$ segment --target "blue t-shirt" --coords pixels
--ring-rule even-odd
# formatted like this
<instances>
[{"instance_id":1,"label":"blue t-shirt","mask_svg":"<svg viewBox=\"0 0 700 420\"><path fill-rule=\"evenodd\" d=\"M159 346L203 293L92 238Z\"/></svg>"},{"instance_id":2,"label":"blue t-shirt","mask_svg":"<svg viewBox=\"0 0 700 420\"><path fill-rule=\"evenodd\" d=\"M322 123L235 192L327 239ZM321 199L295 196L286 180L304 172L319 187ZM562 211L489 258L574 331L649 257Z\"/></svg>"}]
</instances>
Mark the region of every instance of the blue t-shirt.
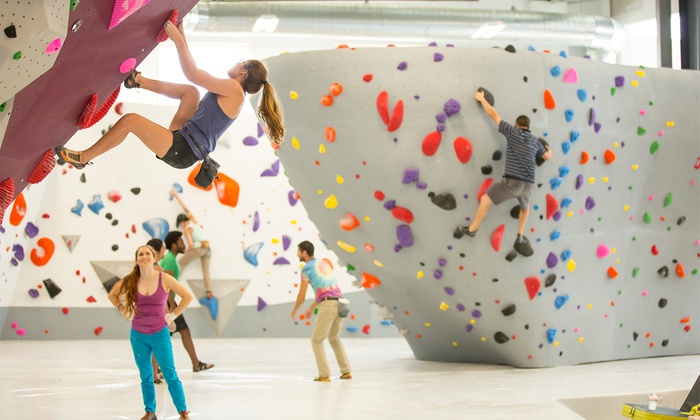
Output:
<instances>
[{"instance_id":1,"label":"blue t-shirt","mask_svg":"<svg viewBox=\"0 0 700 420\"><path fill-rule=\"evenodd\" d=\"M505 176L535 184L535 171L536 167L535 158L543 155L546 151L542 145L529 130L516 127L509 124L502 119L497 130L505 136L507 141L505 165Z\"/></svg>"},{"instance_id":2,"label":"blue t-shirt","mask_svg":"<svg viewBox=\"0 0 700 420\"><path fill-rule=\"evenodd\" d=\"M332 264L329 260L325 258L321 260L313 258L303 266L301 276L302 280L308 281L311 285L314 291L316 302L321 302L324 298L335 297L341 297L342 293L337 285L337 279L334 273Z\"/></svg>"},{"instance_id":3,"label":"blue t-shirt","mask_svg":"<svg viewBox=\"0 0 700 420\"><path fill-rule=\"evenodd\" d=\"M204 158L197 147L194 143L195 139L198 146L208 154L214 151L217 141L236 119L234 118L229 118L220 107L218 103L218 95L210 92L207 92L200 102L196 111L190 120L185 123L181 133L193 152L200 160Z\"/></svg>"}]
</instances>

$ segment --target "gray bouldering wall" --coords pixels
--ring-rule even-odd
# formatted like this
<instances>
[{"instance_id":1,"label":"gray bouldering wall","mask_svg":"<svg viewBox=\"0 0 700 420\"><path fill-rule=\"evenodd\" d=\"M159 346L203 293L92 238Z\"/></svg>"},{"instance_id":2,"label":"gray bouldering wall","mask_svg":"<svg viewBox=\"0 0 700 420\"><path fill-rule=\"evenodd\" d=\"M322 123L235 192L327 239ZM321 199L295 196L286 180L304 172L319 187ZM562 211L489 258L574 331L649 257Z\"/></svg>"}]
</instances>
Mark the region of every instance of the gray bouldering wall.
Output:
<instances>
[{"instance_id":1,"label":"gray bouldering wall","mask_svg":"<svg viewBox=\"0 0 700 420\"><path fill-rule=\"evenodd\" d=\"M699 328L692 328L700 315L698 264L700 229L700 157L700 72L615 66L560 54L494 49L469 50L439 47L322 51L284 55L266 60L286 113L287 138L278 152L287 175L324 239L399 328L419 359L504 364L522 367L541 367L620 359L698 353ZM492 208L475 238L453 239L456 226L468 224L477 209L479 192L504 173L505 140L472 95L481 86L492 92L498 113L512 124L520 113L530 116L532 133L550 143L555 157L539 167L526 233L534 247L534 256L527 258L512 252L518 223L510 214L516 200Z\"/></svg>"}]
</instances>

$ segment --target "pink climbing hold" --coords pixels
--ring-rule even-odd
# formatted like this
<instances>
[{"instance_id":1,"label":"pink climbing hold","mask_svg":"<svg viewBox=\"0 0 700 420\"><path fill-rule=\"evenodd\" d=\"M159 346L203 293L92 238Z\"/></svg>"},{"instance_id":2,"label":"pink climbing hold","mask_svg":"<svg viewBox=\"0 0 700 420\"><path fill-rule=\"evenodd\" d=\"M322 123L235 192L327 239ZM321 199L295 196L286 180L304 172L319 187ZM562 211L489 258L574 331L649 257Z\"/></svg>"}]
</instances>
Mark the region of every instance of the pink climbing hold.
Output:
<instances>
[{"instance_id":1,"label":"pink climbing hold","mask_svg":"<svg viewBox=\"0 0 700 420\"><path fill-rule=\"evenodd\" d=\"M502 224L494 231L491 237L491 244L493 248L496 252L499 252L501 247L503 237L505 229L505 224Z\"/></svg>"},{"instance_id":2,"label":"pink climbing hold","mask_svg":"<svg viewBox=\"0 0 700 420\"><path fill-rule=\"evenodd\" d=\"M493 184L494 181L493 178L488 178L481 185L477 195L477 200L480 201L482 197L488 190Z\"/></svg>"},{"instance_id":3,"label":"pink climbing hold","mask_svg":"<svg viewBox=\"0 0 700 420\"><path fill-rule=\"evenodd\" d=\"M346 231L351 231L359 226L360 224L358 220L353 214L349 213L346 214L346 215L341 218L340 223L339 223L341 228Z\"/></svg>"},{"instance_id":4,"label":"pink climbing hold","mask_svg":"<svg viewBox=\"0 0 700 420\"><path fill-rule=\"evenodd\" d=\"M409 209L399 206L395 206L391 211L393 216L398 219L410 224L415 219L412 213Z\"/></svg>"},{"instance_id":5,"label":"pink climbing hold","mask_svg":"<svg viewBox=\"0 0 700 420\"><path fill-rule=\"evenodd\" d=\"M108 29L111 30L122 22L132 14L138 10L142 7L149 3L150 0L136 0L132 2L117 1L114 2L114 6L110 22Z\"/></svg>"},{"instance_id":6,"label":"pink climbing hold","mask_svg":"<svg viewBox=\"0 0 700 420\"><path fill-rule=\"evenodd\" d=\"M136 67L136 59L132 57L123 61L120 65L119 70L121 74L131 73Z\"/></svg>"},{"instance_id":7,"label":"pink climbing hold","mask_svg":"<svg viewBox=\"0 0 700 420\"><path fill-rule=\"evenodd\" d=\"M541 280L534 276L532 276L525 279L525 285L527 289L530 300L533 300L537 295L541 286Z\"/></svg>"},{"instance_id":8,"label":"pink climbing hold","mask_svg":"<svg viewBox=\"0 0 700 420\"><path fill-rule=\"evenodd\" d=\"M425 156L433 156L436 152L441 142L441 132L435 131L428 134L424 139L422 145L422 150Z\"/></svg>"},{"instance_id":9,"label":"pink climbing hold","mask_svg":"<svg viewBox=\"0 0 700 420\"><path fill-rule=\"evenodd\" d=\"M598 258L603 258L610 254L610 249L607 245L603 244L601 244L597 249L597 254Z\"/></svg>"},{"instance_id":10,"label":"pink climbing hold","mask_svg":"<svg viewBox=\"0 0 700 420\"><path fill-rule=\"evenodd\" d=\"M578 83L578 76L577 72L575 68L572 68L567 71L563 77L562 81L566 83Z\"/></svg>"},{"instance_id":11,"label":"pink climbing hold","mask_svg":"<svg viewBox=\"0 0 700 420\"><path fill-rule=\"evenodd\" d=\"M548 220L556 213L560 206L559 202L558 201L555 197L548 193L546 196L546 219Z\"/></svg>"},{"instance_id":12,"label":"pink climbing hold","mask_svg":"<svg viewBox=\"0 0 700 420\"><path fill-rule=\"evenodd\" d=\"M46 52L48 54L56 53L57 52L61 49L62 43L62 39L60 38L56 38L47 45Z\"/></svg>"},{"instance_id":13,"label":"pink climbing hold","mask_svg":"<svg viewBox=\"0 0 700 420\"><path fill-rule=\"evenodd\" d=\"M386 91L381 91L377 98L376 104L378 112L381 118L385 125L389 124L388 103L388 95Z\"/></svg>"},{"instance_id":14,"label":"pink climbing hold","mask_svg":"<svg viewBox=\"0 0 700 420\"><path fill-rule=\"evenodd\" d=\"M458 159L462 164L466 164L470 159L472 155L472 146L470 142L466 138L462 137L457 137L454 141L454 148Z\"/></svg>"},{"instance_id":15,"label":"pink climbing hold","mask_svg":"<svg viewBox=\"0 0 700 420\"><path fill-rule=\"evenodd\" d=\"M403 120L404 105L402 100L399 100L395 107L390 120L387 126L387 131L392 132L396 131L400 126Z\"/></svg>"}]
</instances>

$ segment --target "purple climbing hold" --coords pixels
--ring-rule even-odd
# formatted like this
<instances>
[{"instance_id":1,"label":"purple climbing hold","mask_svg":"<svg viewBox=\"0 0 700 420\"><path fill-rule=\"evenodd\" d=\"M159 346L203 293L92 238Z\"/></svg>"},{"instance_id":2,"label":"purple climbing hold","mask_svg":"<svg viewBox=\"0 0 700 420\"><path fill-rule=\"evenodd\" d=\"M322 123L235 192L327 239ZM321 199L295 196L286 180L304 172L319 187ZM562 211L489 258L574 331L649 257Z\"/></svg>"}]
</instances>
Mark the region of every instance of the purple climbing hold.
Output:
<instances>
[{"instance_id":1,"label":"purple climbing hold","mask_svg":"<svg viewBox=\"0 0 700 420\"><path fill-rule=\"evenodd\" d=\"M467 332L471 332L472 331L474 327L473 328L473 324L467 324L465 328L466 333Z\"/></svg>"},{"instance_id":2,"label":"purple climbing hold","mask_svg":"<svg viewBox=\"0 0 700 420\"><path fill-rule=\"evenodd\" d=\"M243 144L247 146L254 146L258 144L259 144L258 140L255 138L251 136L248 136L243 139Z\"/></svg>"},{"instance_id":3,"label":"purple climbing hold","mask_svg":"<svg viewBox=\"0 0 700 420\"><path fill-rule=\"evenodd\" d=\"M434 62L440 62L444 59L444 55L436 52L435 54L434 52Z\"/></svg>"},{"instance_id":4,"label":"purple climbing hold","mask_svg":"<svg viewBox=\"0 0 700 420\"><path fill-rule=\"evenodd\" d=\"M413 244L413 239L411 229L409 225L405 224L400 224L396 229L396 233L399 244L403 247L411 247Z\"/></svg>"},{"instance_id":5,"label":"purple climbing hold","mask_svg":"<svg viewBox=\"0 0 700 420\"><path fill-rule=\"evenodd\" d=\"M406 69L407 67L407 62L405 61L401 62L400 62L397 68L398 70L402 71Z\"/></svg>"},{"instance_id":6,"label":"purple climbing hold","mask_svg":"<svg viewBox=\"0 0 700 420\"><path fill-rule=\"evenodd\" d=\"M280 160L279 159L273 163L270 169L267 169L261 173L260 177L266 177L271 176L273 177L278 175L279 173Z\"/></svg>"},{"instance_id":7,"label":"purple climbing hold","mask_svg":"<svg viewBox=\"0 0 700 420\"><path fill-rule=\"evenodd\" d=\"M447 263L447 262L444 258L440 258L438 261L438 265L441 267L445 267Z\"/></svg>"},{"instance_id":8,"label":"purple climbing hold","mask_svg":"<svg viewBox=\"0 0 700 420\"><path fill-rule=\"evenodd\" d=\"M260 226L260 220L258 211L256 211L253 218L253 232L257 232Z\"/></svg>"},{"instance_id":9,"label":"purple climbing hold","mask_svg":"<svg viewBox=\"0 0 700 420\"><path fill-rule=\"evenodd\" d=\"M267 305L267 304L262 298L258 297L257 310L259 312L263 310Z\"/></svg>"},{"instance_id":10,"label":"purple climbing hold","mask_svg":"<svg viewBox=\"0 0 700 420\"><path fill-rule=\"evenodd\" d=\"M454 295L455 291L453 288L449 287L445 287L444 289L445 293L451 296Z\"/></svg>"},{"instance_id":11,"label":"purple climbing hold","mask_svg":"<svg viewBox=\"0 0 700 420\"><path fill-rule=\"evenodd\" d=\"M28 222L25 228L25 232L29 238L33 238L38 235L39 229L39 228L31 222Z\"/></svg>"},{"instance_id":12,"label":"purple climbing hold","mask_svg":"<svg viewBox=\"0 0 700 420\"><path fill-rule=\"evenodd\" d=\"M409 184L414 182L418 182L419 178L419 169L413 168L409 168L404 171L402 182L404 184Z\"/></svg>"},{"instance_id":13,"label":"purple climbing hold","mask_svg":"<svg viewBox=\"0 0 700 420\"><path fill-rule=\"evenodd\" d=\"M285 235L282 236L283 245L283 249L286 251L289 247L291 243L291 239L289 236Z\"/></svg>"},{"instance_id":14,"label":"purple climbing hold","mask_svg":"<svg viewBox=\"0 0 700 420\"><path fill-rule=\"evenodd\" d=\"M550 252L548 256L547 255L546 263L549 269L550 268L551 269L555 267L558 263L558 259L557 255L551 252Z\"/></svg>"},{"instance_id":15,"label":"purple climbing hold","mask_svg":"<svg viewBox=\"0 0 700 420\"><path fill-rule=\"evenodd\" d=\"M427 183L423 181L420 181L416 183L416 187L419 189L423 190L427 189Z\"/></svg>"},{"instance_id":16,"label":"purple climbing hold","mask_svg":"<svg viewBox=\"0 0 700 420\"><path fill-rule=\"evenodd\" d=\"M552 217L554 221L559 221L561 219L562 215L561 210L560 212L559 210L555 212Z\"/></svg>"},{"instance_id":17,"label":"purple climbing hold","mask_svg":"<svg viewBox=\"0 0 700 420\"><path fill-rule=\"evenodd\" d=\"M594 124L596 120L596 112L594 108L590 108L589 115L588 125L590 126Z\"/></svg>"},{"instance_id":18,"label":"purple climbing hold","mask_svg":"<svg viewBox=\"0 0 700 420\"><path fill-rule=\"evenodd\" d=\"M480 318L482 314L480 311L475 309L472 313L472 317L476 318Z\"/></svg>"},{"instance_id":19,"label":"purple climbing hold","mask_svg":"<svg viewBox=\"0 0 700 420\"><path fill-rule=\"evenodd\" d=\"M396 200L387 200L383 205L386 210L393 210L396 206Z\"/></svg>"},{"instance_id":20,"label":"purple climbing hold","mask_svg":"<svg viewBox=\"0 0 700 420\"><path fill-rule=\"evenodd\" d=\"M435 43L434 41L430 43L427 45L431 47L436 47L438 45L436 41Z\"/></svg>"},{"instance_id":21,"label":"purple climbing hold","mask_svg":"<svg viewBox=\"0 0 700 420\"><path fill-rule=\"evenodd\" d=\"M437 121L441 123L444 122L445 122L448 117L446 113L442 112L440 112L435 117Z\"/></svg>"},{"instance_id":22,"label":"purple climbing hold","mask_svg":"<svg viewBox=\"0 0 700 420\"><path fill-rule=\"evenodd\" d=\"M456 305L456 309L461 312L465 311L465 308L463 304L460 303Z\"/></svg>"},{"instance_id":23,"label":"purple climbing hold","mask_svg":"<svg viewBox=\"0 0 700 420\"><path fill-rule=\"evenodd\" d=\"M291 263L284 257L278 257L273 263L273 265L288 265Z\"/></svg>"},{"instance_id":24,"label":"purple climbing hold","mask_svg":"<svg viewBox=\"0 0 700 420\"><path fill-rule=\"evenodd\" d=\"M295 191L293 190L292 190L288 192L288 199L290 206L292 206L296 205L298 200L296 197Z\"/></svg>"},{"instance_id":25,"label":"purple climbing hold","mask_svg":"<svg viewBox=\"0 0 700 420\"><path fill-rule=\"evenodd\" d=\"M461 104L457 101L454 99L449 99L444 105L444 110L448 117L450 117L453 115L457 114L461 109Z\"/></svg>"},{"instance_id":26,"label":"purple climbing hold","mask_svg":"<svg viewBox=\"0 0 700 420\"><path fill-rule=\"evenodd\" d=\"M29 296L35 299L39 297L39 291L36 289L29 289L28 292Z\"/></svg>"},{"instance_id":27,"label":"purple climbing hold","mask_svg":"<svg viewBox=\"0 0 700 420\"><path fill-rule=\"evenodd\" d=\"M440 132L444 132L446 129L446 125L443 123L438 123L436 126L436 131Z\"/></svg>"},{"instance_id":28,"label":"purple climbing hold","mask_svg":"<svg viewBox=\"0 0 700 420\"><path fill-rule=\"evenodd\" d=\"M595 133L598 133L599 132L601 128L601 124L597 122L595 122L594 125L594 129Z\"/></svg>"},{"instance_id":29,"label":"purple climbing hold","mask_svg":"<svg viewBox=\"0 0 700 420\"><path fill-rule=\"evenodd\" d=\"M261 126L259 122L257 125L257 137L261 137L264 133L264 130L262 126Z\"/></svg>"},{"instance_id":30,"label":"purple climbing hold","mask_svg":"<svg viewBox=\"0 0 700 420\"><path fill-rule=\"evenodd\" d=\"M441 270L435 270L433 275L436 280L440 280L442 278L443 274Z\"/></svg>"},{"instance_id":31,"label":"purple climbing hold","mask_svg":"<svg viewBox=\"0 0 700 420\"><path fill-rule=\"evenodd\" d=\"M14 255L14 258L18 261L23 261L25 257L24 248L21 246L23 245L15 244L12 247L12 251Z\"/></svg>"},{"instance_id":32,"label":"purple climbing hold","mask_svg":"<svg viewBox=\"0 0 700 420\"><path fill-rule=\"evenodd\" d=\"M576 183L575 188L577 190L579 190L583 184L584 179L582 174L579 174L576 179Z\"/></svg>"},{"instance_id":33,"label":"purple climbing hold","mask_svg":"<svg viewBox=\"0 0 700 420\"><path fill-rule=\"evenodd\" d=\"M593 197L589 196L586 200L585 205L586 210L591 210L595 207L596 203Z\"/></svg>"},{"instance_id":34,"label":"purple climbing hold","mask_svg":"<svg viewBox=\"0 0 700 420\"><path fill-rule=\"evenodd\" d=\"M615 86L616 87L618 88L624 86L625 79L624 76L618 76L614 78Z\"/></svg>"},{"instance_id":35,"label":"purple climbing hold","mask_svg":"<svg viewBox=\"0 0 700 420\"><path fill-rule=\"evenodd\" d=\"M402 246L398 244L394 246L394 252L397 253L401 251L402 247Z\"/></svg>"}]
</instances>

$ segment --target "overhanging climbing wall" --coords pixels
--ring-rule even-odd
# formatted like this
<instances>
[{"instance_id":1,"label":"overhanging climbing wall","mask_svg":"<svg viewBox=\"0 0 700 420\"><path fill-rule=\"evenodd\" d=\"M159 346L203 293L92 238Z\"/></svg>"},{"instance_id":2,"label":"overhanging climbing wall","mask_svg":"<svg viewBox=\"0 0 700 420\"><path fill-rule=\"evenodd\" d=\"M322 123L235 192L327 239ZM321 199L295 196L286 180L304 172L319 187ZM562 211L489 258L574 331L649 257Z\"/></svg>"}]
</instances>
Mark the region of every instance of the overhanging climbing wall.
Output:
<instances>
[{"instance_id":1,"label":"overhanging climbing wall","mask_svg":"<svg viewBox=\"0 0 700 420\"><path fill-rule=\"evenodd\" d=\"M401 330L418 359L505 364L521 367L541 367L620 359L697 353L700 285L697 274L700 231L700 141L700 73L609 65L584 59L529 51L511 53L498 49L472 50L438 47L322 51L284 55L266 60L286 111L287 139L278 152L289 178L325 240ZM493 93L498 113L511 124L519 114L530 115L533 134L547 139L555 155L539 169L526 233L536 251L532 257L516 256L512 249L518 222L510 216L516 200L492 208L475 238L453 239L453 230L475 214L480 188L503 175L505 140L472 95L481 86Z\"/></svg>"}]
</instances>

